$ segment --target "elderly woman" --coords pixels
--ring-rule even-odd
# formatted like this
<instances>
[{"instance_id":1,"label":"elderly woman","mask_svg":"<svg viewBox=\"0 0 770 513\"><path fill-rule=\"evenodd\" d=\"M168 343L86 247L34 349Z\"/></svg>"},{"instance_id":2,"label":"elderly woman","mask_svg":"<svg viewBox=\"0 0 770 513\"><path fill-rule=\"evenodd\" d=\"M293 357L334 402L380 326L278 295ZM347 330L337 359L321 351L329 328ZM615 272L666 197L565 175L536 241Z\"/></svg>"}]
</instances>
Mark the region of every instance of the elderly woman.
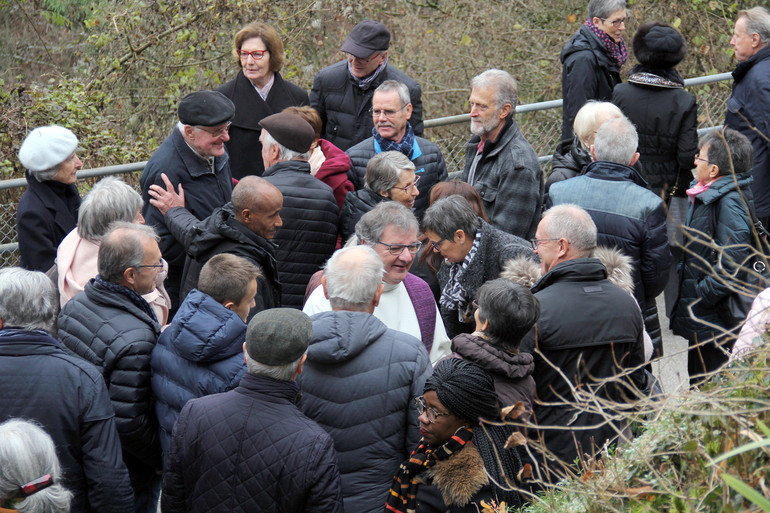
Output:
<instances>
[{"instance_id":1,"label":"elderly woman","mask_svg":"<svg viewBox=\"0 0 770 513\"><path fill-rule=\"evenodd\" d=\"M425 213L422 223L422 230L435 251L444 258L444 263L439 270L437 276L441 287L440 308L449 336L454 337L461 333L471 333L475 327L472 303L479 288L488 281L498 278L506 261L521 256L535 257L530 244L525 240L497 229L481 219L462 196L454 195L435 202Z\"/></svg>"},{"instance_id":2,"label":"elderly woman","mask_svg":"<svg viewBox=\"0 0 770 513\"><path fill-rule=\"evenodd\" d=\"M226 144L230 159L230 167L233 178L239 179L248 175L261 176L264 170L263 160L259 157L262 148L259 137L261 132L260 121L267 116L277 113L290 106L309 105L309 99L306 91L298 86L283 79L279 72L284 62L284 47L278 32L266 23L252 23L242 28L234 37L234 55L240 69L235 79L216 88L234 103L236 110L229 131L230 139Z\"/></svg>"},{"instance_id":3,"label":"elderly woman","mask_svg":"<svg viewBox=\"0 0 770 513\"><path fill-rule=\"evenodd\" d=\"M498 278L483 284L477 293L475 319L475 331L471 334L462 333L452 340L452 350L455 356L475 362L484 368L493 378L496 392L501 404L510 406L522 401L528 411L532 409L535 392L535 382L532 376L534 369L534 359L532 353L519 353L519 346L522 339L529 331L538 319L540 312L539 302L529 289L510 280Z\"/></svg>"},{"instance_id":4,"label":"elderly woman","mask_svg":"<svg viewBox=\"0 0 770 513\"><path fill-rule=\"evenodd\" d=\"M516 448L504 449L506 441L515 428L509 425L493 425L482 421L500 422L500 412L492 378L478 365L466 360L448 358L439 362L425 384L423 397L417 398L421 440L395 476L387 499L385 511L426 513L430 512L475 513L483 509L481 502L500 504L504 502L507 508L520 506L522 501L517 491L503 488L507 482L515 483L522 464Z\"/></svg>"},{"instance_id":5,"label":"elderly woman","mask_svg":"<svg viewBox=\"0 0 770 513\"><path fill-rule=\"evenodd\" d=\"M680 291L671 316L671 330L689 340L688 367L691 385L703 380L703 374L717 369L726 362L735 338L731 336L724 336L724 332L735 328L733 321L721 315L726 312L725 303L734 288L736 267L749 261L751 256L752 222L748 212L753 210L753 197L751 191L752 145L745 136L731 129L710 132L701 140L699 151L695 156L696 176L687 192L691 204L685 229L683 258L680 268ZM738 271L738 281L745 277L744 273Z\"/></svg>"},{"instance_id":6,"label":"elderly woman","mask_svg":"<svg viewBox=\"0 0 770 513\"><path fill-rule=\"evenodd\" d=\"M559 153L566 155L573 142L572 124L578 110L589 100L610 101L614 87L621 81L620 70L628 56L623 34L627 17L625 0L590 0L588 7L588 18L578 31L567 43L559 55L563 66L562 77L563 117L561 146Z\"/></svg>"},{"instance_id":7,"label":"elderly woman","mask_svg":"<svg viewBox=\"0 0 770 513\"><path fill-rule=\"evenodd\" d=\"M349 193L346 197L340 216L340 232L343 244L355 231L355 226L359 219L382 201L390 200L397 201L408 208L413 209L416 197L420 194L417 185L419 178L415 174L415 165L402 153L395 151L387 151L378 154L371 158L366 166L365 185L363 189Z\"/></svg>"},{"instance_id":8,"label":"elderly woman","mask_svg":"<svg viewBox=\"0 0 770 513\"><path fill-rule=\"evenodd\" d=\"M17 511L21 513L66 513L70 511L71 493L60 484L61 471L53 440L40 426L24 420L12 419L0 424L0 511Z\"/></svg>"},{"instance_id":9,"label":"elderly woman","mask_svg":"<svg viewBox=\"0 0 770 513\"><path fill-rule=\"evenodd\" d=\"M623 118L623 112L613 103L590 100L578 111L573 124L574 136L572 146L566 154L554 153L552 163L552 170L545 183L545 190L546 196L552 184L561 181L580 175L586 166L592 162L590 147L594 142L599 127L606 121L610 119Z\"/></svg>"},{"instance_id":10,"label":"elderly woman","mask_svg":"<svg viewBox=\"0 0 770 513\"><path fill-rule=\"evenodd\" d=\"M65 235L75 227L81 201L76 184L78 171L83 164L76 154L78 139L71 131L61 126L52 125L34 129L24 140L18 154L20 162L27 170L26 178L28 186L17 207L16 226L21 256L21 266L27 269L46 272L53 266L56 255L56 249Z\"/></svg>"},{"instance_id":11,"label":"elderly woman","mask_svg":"<svg viewBox=\"0 0 770 513\"><path fill-rule=\"evenodd\" d=\"M62 307L73 297L84 290L85 284L97 275L97 258L101 239L113 222L121 221L145 224L141 212L143 204L141 197L132 187L115 177L106 177L94 185L83 201L79 211L77 228L71 231L59 245L56 262L58 274L57 283ZM142 297L149 303L161 325L165 324L168 319L170 300L163 285L168 269L164 260L164 269L156 275L156 289Z\"/></svg>"}]
</instances>

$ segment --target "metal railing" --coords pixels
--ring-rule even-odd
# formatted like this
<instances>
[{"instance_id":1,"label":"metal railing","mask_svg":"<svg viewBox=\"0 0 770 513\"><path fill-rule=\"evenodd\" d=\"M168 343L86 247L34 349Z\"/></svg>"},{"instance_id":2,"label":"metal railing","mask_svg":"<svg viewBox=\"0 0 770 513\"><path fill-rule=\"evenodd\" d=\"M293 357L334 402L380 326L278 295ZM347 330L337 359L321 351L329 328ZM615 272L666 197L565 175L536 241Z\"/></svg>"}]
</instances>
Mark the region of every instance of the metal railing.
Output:
<instances>
[{"instance_id":1,"label":"metal railing","mask_svg":"<svg viewBox=\"0 0 770 513\"><path fill-rule=\"evenodd\" d=\"M561 112L556 111L562 107L562 99L520 105L516 107L517 118L522 131L538 154L541 165L548 165L551 159L551 153L558 143L561 132ZM458 126L471 120L469 113L426 120L423 125L430 130L430 139L441 148L449 172L463 170L465 155L465 146L470 136L467 126ZM716 88L701 89L695 92L698 97L700 115L699 126L699 135L716 127L712 121L711 113L719 113L720 119L725 111L725 107L730 94L730 88L720 83L732 80L731 72L687 79L684 86L689 88L719 84ZM18 244L16 240L15 219L16 203L0 205L0 266L16 264ZM78 179L82 179L139 172L144 169L146 162L132 163L78 171ZM22 179L0 181L0 191L26 187L26 180Z\"/></svg>"}]
</instances>

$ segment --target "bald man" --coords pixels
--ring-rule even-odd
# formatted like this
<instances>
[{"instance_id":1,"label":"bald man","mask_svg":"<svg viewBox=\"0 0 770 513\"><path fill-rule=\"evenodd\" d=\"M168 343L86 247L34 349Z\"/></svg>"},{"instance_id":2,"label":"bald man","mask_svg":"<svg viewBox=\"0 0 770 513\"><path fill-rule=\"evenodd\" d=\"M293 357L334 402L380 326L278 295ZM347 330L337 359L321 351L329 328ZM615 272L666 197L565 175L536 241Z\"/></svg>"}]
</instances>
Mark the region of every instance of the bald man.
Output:
<instances>
[{"instance_id":1,"label":"bald man","mask_svg":"<svg viewBox=\"0 0 770 513\"><path fill-rule=\"evenodd\" d=\"M166 188L155 185L150 187L151 204L161 212L170 231L185 248L187 254L180 296L182 300L197 284L201 268L213 256L224 253L240 256L259 266L263 275L259 280L255 306L249 314L249 320L256 312L281 306L281 285L279 281L275 253L275 245L271 241L282 224L280 213L283 203L283 197L279 189L261 177L246 176L236 185L232 193L232 201L217 209L206 219L199 221L184 207L184 190L180 187L178 194L169 180L163 177Z\"/></svg>"}]
</instances>

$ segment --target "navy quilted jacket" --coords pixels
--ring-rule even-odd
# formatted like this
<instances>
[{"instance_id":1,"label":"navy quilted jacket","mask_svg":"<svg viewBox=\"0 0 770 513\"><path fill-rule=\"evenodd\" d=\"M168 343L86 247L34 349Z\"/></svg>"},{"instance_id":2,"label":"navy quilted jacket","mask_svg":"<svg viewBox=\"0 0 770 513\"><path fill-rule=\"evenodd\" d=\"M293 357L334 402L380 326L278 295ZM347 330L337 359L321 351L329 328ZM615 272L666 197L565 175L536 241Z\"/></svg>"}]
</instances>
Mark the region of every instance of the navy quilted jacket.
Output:
<instances>
[{"instance_id":1,"label":"navy quilted jacket","mask_svg":"<svg viewBox=\"0 0 770 513\"><path fill-rule=\"evenodd\" d=\"M260 512L265 513L290 513L297 512L342 513L342 499L338 464L332 440L324 430L300 412L295 404L300 391L296 383L245 374L236 390L192 400L184 407L174 428L167 470L164 475L161 502L162 513Z\"/></svg>"},{"instance_id":2,"label":"navy quilted jacket","mask_svg":"<svg viewBox=\"0 0 770 513\"><path fill-rule=\"evenodd\" d=\"M333 437L339 460L346 511L362 513L382 511L394 475L419 441L418 414L414 398L422 394L425 381L432 370L426 349L419 340L409 335L389 329L379 319L365 312L333 311L313 315L313 334L303 372L298 379L302 391L301 410L317 422Z\"/></svg>"},{"instance_id":3,"label":"navy quilted jacket","mask_svg":"<svg viewBox=\"0 0 770 513\"><path fill-rule=\"evenodd\" d=\"M207 395L224 392L237 386L246 369L242 349L245 338L246 325L236 313L226 308L208 295L193 289L182 303L171 324L161 334L152 353L151 365L152 371L152 391L156 400L155 409L160 428L160 441L164 456L168 454L172 430L180 411L189 400Z\"/></svg>"}]
</instances>

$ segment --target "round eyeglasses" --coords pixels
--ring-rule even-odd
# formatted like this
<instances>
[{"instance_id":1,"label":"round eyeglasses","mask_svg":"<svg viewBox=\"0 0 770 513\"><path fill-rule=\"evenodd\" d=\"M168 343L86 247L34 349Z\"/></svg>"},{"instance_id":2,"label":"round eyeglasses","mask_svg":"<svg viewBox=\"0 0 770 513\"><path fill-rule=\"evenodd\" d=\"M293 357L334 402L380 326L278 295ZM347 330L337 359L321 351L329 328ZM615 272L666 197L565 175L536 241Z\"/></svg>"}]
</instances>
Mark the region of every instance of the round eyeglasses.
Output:
<instances>
[{"instance_id":1,"label":"round eyeglasses","mask_svg":"<svg viewBox=\"0 0 770 513\"><path fill-rule=\"evenodd\" d=\"M435 423L440 416L447 416L451 414L447 413L440 412L432 407L427 406L424 400L424 396L414 398L416 403L418 411L420 415L426 413L429 423L431 424Z\"/></svg>"}]
</instances>

